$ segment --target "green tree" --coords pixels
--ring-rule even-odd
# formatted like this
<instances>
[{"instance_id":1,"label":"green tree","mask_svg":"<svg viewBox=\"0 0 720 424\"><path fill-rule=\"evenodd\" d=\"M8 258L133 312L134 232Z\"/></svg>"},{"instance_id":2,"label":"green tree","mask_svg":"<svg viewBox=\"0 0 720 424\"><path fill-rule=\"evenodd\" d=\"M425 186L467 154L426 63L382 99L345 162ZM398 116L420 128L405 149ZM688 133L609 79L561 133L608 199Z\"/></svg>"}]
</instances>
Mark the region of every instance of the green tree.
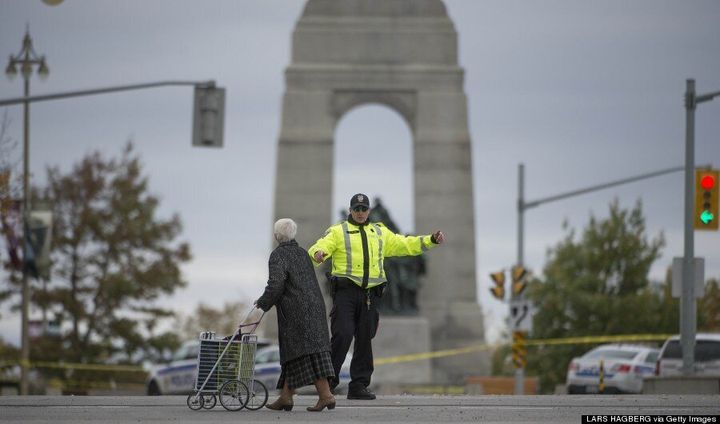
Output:
<instances>
[{"instance_id":1,"label":"green tree","mask_svg":"<svg viewBox=\"0 0 720 424\"><path fill-rule=\"evenodd\" d=\"M51 205L54 219L52 245L53 275L46 291L36 290L33 301L44 305L63 322L66 330L60 342L67 348L52 352L68 361L83 362L101 361L112 355L124 356L127 360L158 357L168 345L177 346L178 338L171 333L156 334L159 320L172 316L172 311L156 306L157 299L185 286L179 266L191 258L189 245L175 240L182 230L177 214L166 220L158 217L158 198L148 193L148 179L143 175L140 160L129 142L118 159L106 159L98 152L87 155L66 175L57 168L48 168L48 185L41 191L43 200ZM45 356L49 353L36 352L34 356Z\"/></svg>"},{"instance_id":2,"label":"green tree","mask_svg":"<svg viewBox=\"0 0 720 424\"><path fill-rule=\"evenodd\" d=\"M510 344L500 344L492 351L491 358L491 375L496 376L504 376L508 377L514 375L515 369L512 360L512 352Z\"/></svg>"},{"instance_id":3,"label":"green tree","mask_svg":"<svg viewBox=\"0 0 720 424\"><path fill-rule=\"evenodd\" d=\"M249 304L240 300L236 302L225 302L222 308L217 309L202 303L198 304L194 312L188 316L178 316L178 320L179 336L186 340L197 339L200 332L207 331L211 331L215 332L217 336L228 336L235 333L241 320L245 318L249 310ZM249 318L248 316L248 322L253 322L259 320L261 312L255 310ZM253 328L249 327L245 332Z\"/></svg>"},{"instance_id":4,"label":"green tree","mask_svg":"<svg viewBox=\"0 0 720 424\"><path fill-rule=\"evenodd\" d=\"M705 285L704 297L699 300L697 307L698 315L698 328L700 331L720 333L720 279L714 278L707 281Z\"/></svg>"},{"instance_id":5,"label":"green tree","mask_svg":"<svg viewBox=\"0 0 720 424\"><path fill-rule=\"evenodd\" d=\"M0 286L0 304L9 300L12 296L17 294L17 284L12 284L10 280L20 282L16 271L20 269L20 246L19 239L21 235L19 226L20 220L20 205L22 197L22 181L21 174L17 172L17 164L13 157L17 149L17 143L6 134L11 124L6 110L0 122L0 242L3 246L2 251L8 254L8 258L2 261L2 268L7 274L8 284Z\"/></svg>"},{"instance_id":6,"label":"green tree","mask_svg":"<svg viewBox=\"0 0 720 424\"><path fill-rule=\"evenodd\" d=\"M0 378L3 372L10 368L19 362L20 356L19 349L13 345L9 344L0 336Z\"/></svg>"},{"instance_id":7,"label":"green tree","mask_svg":"<svg viewBox=\"0 0 720 424\"><path fill-rule=\"evenodd\" d=\"M562 337L657 332L675 332L677 325L661 319L663 294L649 285L648 273L653 262L659 258L664 242L663 234L648 240L641 204L637 204L632 210L623 210L615 200L609 207L609 217L600 221L593 216L578 241L572 229L568 229L565 238L549 251L542 279L535 279L528 289L528 296L539 306L533 325L533 338L558 338ZM555 385L564 382L568 360L589 350L588 344L539 347L529 355L528 371L541 377L541 391L551 391Z\"/></svg>"}]
</instances>

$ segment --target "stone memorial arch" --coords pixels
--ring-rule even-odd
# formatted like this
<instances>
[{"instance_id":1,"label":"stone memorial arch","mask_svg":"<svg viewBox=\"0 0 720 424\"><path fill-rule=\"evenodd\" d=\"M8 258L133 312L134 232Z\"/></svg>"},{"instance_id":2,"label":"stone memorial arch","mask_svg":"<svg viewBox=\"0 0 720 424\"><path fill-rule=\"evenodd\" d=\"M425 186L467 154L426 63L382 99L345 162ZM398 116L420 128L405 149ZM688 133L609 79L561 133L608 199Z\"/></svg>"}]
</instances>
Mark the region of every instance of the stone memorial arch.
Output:
<instances>
[{"instance_id":1,"label":"stone memorial arch","mask_svg":"<svg viewBox=\"0 0 720 424\"><path fill-rule=\"evenodd\" d=\"M418 296L421 317L426 325L400 324L400 334L412 339L417 331L428 332L429 349L436 350L483 343L484 337L482 312L476 301L475 258L471 150L467 119L467 99L463 89L463 70L458 64L457 34L442 0L308 0L293 33L291 62L285 73L286 85L282 106L282 122L279 136L275 196L275 219L292 216L299 224L298 242L307 249L335 220L332 205L334 132L341 117L354 107L369 103L382 104L398 112L411 130L413 151L415 223L418 234L440 229L445 232L448 242L426 255L428 272ZM481 354L466 354L432 361L432 381L457 381L467 374L487 371L486 356ZM376 357L390 356L381 346L382 329L376 341ZM362 160L372 160L372 152L364 152Z\"/></svg>"}]
</instances>

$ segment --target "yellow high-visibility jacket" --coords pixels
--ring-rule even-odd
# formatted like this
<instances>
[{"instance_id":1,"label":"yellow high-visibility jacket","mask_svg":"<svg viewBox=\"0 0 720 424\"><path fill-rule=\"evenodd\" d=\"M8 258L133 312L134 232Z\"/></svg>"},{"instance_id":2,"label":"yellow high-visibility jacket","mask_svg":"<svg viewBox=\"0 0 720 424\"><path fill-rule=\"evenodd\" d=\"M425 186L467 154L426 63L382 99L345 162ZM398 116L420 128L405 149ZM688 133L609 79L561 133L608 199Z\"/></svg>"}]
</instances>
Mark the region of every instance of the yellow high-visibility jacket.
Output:
<instances>
[{"instance_id":1,"label":"yellow high-visibility jacket","mask_svg":"<svg viewBox=\"0 0 720 424\"><path fill-rule=\"evenodd\" d=\"M381 223L368 223L364 225L356 225L348 221L344 221L330 227L318 241L307 250L316 267L321 264L314 260L314 255L318 250L327 254L324 259L332 258L332 276L349 278L363 288L372 288L386 281L383 265L384 257L401 256L417 256L436 246L432 241L430 235L414 236L406 236L395 234Z\"/></svg>"}]
</instances>

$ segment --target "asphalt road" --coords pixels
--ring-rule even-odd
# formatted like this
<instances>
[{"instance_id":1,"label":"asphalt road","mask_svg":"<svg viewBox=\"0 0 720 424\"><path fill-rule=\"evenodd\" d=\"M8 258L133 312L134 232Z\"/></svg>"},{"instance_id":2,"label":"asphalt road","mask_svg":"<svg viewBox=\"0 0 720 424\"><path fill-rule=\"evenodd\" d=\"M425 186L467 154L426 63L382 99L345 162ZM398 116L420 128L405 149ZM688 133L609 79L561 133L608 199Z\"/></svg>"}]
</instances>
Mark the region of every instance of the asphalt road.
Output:
<instances>
[{"instance_id":1,"label":"asphalt road","mask_svg":"<svg viewBox=\"0 0 720 424\"><path fill-rule=\"evenodd\" d=\"M123 397L88 396L0 396L0 423L27 423L50 422L58 424L92 422L115 423L162 422L188 423L203 422L220 423L224 422L277 423L281 422L346 423L370 422L375 423L438 423L453 422L510 423L548 422L557 423L580 423L582 414L703 415L720 415L720 395L710 395L569 396L381 396L374 401L351 401L339 396L336 410L314 413L305 411L305 407L315 403L315 396L296 396L294 411L288 412L277 412L269 410L228 412L218 404L213 410L192 411L186 406L185 397L174 396L152 397L131 396Z\"/></svg>"}]
</instances>

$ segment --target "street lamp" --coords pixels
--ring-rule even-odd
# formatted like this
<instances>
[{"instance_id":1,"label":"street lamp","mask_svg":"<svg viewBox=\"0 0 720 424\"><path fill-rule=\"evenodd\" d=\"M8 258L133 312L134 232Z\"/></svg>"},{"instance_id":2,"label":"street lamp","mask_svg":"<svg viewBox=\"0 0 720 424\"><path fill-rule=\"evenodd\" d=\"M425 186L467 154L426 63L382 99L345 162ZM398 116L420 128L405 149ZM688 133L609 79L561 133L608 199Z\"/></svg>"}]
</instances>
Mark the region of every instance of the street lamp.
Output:
<instances>
[{"instance_id":1,"label":"street lamp","mask_svg":"<svg viewBox=\"0 0 720 424\"><path fill-rule=\"evenodd\" d=\"M28 252L27 225L29 221L30 204L29 191L29 101L24 101L24 115L23 171L23 207L22 211L23 233L22 295L21 306L21 359L20 394L28 394L29 343L28 328L28 314L30 293L26 263ZM28 28L24 37L21 51L15 56L10 56L6 71L6 75L12 80L18 73L17 67L19 64L24 83L24 98L29 97L30 89L30 79L34 66L38 66L38 75L43 79L50 75L44 56L38 56L34 50Z\"/></svg>"}]
</instances>

